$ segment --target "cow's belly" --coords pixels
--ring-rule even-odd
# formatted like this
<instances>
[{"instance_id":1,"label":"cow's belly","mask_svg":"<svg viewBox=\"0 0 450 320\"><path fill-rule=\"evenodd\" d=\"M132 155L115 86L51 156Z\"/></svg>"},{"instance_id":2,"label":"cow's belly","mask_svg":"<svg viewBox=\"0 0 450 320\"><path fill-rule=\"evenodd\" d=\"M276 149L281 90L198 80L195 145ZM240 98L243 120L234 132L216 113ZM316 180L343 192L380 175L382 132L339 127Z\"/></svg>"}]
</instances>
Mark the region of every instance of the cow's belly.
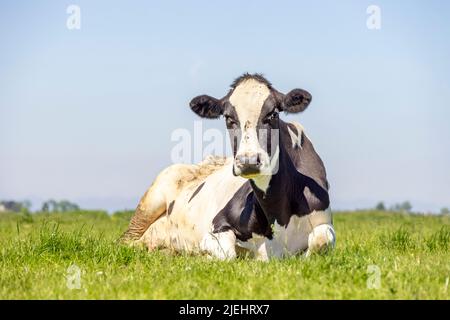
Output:
<instances>
[{"instance_id":1,"label":"cow's belly","mask_svg":"<svg viewBox=\"0 0 450 320\"><path fill-rule=\"evenodd\" d=\"M195 224L188 224L184 223L178 219L165 215L159 219L149 227L140 240L147 245L151 249L159 247L172 249L178 251L186 251L190 252L195 251L198 245L201 232L197 229Z\"/></svg>"},{"instance_id":2,"label":"cow's belly","mask_svg":"<svg viewBox=\"0 0 450 320\"><path fill-rule=\"evenodd\" d=\"M238 190L247 180L240 177L236 177L232 175L232 162L231 162L209 176L204 180L189 186L182 190L176 198L170 211L165 214L149 227L140 240L151 248L162 247L173 249L177 251L186 251L193 252L198 251L200 243L206 234L212 231L212 221L217 214L232 198ZM196 192L203 183L200 191Z\"/></svg>"},{"instance_id":3,"label":"cow's belly","mask_svg":"<svg viewBox=\"0 0 450 320\"><path fill-rule=\"evenodd\" d=\"M273 227L273 238L269 239L259 235L255 235L250 239L244 242L240 241L236 242L238 246L252 252L258 259L265 260L274 257L278 258L286 256L293 255L304 252L308 249L308 240L309 236L315 227L324 224L332 224L331 211L315 211L310 214L302 217L292 216L287 227L281 226L275 223Z\"/></svg>"}]
</instances>

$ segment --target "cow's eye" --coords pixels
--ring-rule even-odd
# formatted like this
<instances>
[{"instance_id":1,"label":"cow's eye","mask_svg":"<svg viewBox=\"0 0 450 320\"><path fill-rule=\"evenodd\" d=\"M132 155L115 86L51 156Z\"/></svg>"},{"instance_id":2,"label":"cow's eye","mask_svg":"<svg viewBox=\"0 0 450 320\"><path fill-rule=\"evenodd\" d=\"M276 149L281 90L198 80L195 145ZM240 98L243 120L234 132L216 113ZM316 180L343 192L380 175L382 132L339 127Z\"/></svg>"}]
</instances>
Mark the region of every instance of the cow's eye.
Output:
<instances>
[{"instance_id":1,"label":"cow's eye","mask_svg":"<svg viewBox=\"0 0 450 320\"><path fill-rule=\"evenodd\" d=\"M269 123L278 118L278 114L277 112L273 112L269 114L265 117L264 121L265 123Z\"/></svg>"},{"instance_id":2,"label":"cow's eye","mask_svg":"<svg viewBox=\"0 0 450 320\"><path fill-rule=\"evenodd\" d=\"M226 124L229 126L236 125L237 123L238 122L231 117L227 115L225 116Z\"/></svg>"}]
</instances>

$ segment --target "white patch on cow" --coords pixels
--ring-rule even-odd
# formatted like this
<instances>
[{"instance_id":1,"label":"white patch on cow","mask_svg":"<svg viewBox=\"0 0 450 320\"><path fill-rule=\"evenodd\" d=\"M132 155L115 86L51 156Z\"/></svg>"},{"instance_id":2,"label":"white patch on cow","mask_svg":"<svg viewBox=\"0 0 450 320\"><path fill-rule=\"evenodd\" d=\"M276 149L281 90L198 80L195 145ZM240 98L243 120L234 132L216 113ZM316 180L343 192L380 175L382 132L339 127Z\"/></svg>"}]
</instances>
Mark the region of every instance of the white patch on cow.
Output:
<instances>
[{"instance_id":1,"label":"white patch on cow","mask_svg":"<svg viewBox=\"0 0 450 320\"><path fill-rule=\"evenodd\" d=\"M314 253L318 253L326 250L334 248L336 239L335 232L333 226L329 224L321 224L323 225L316 226L308 236L308 250L305 256L309 256Z\"/></svg>"},{"instance_id":2,"label":"white patch on cow","mask_svg":"<svg viewBox=\"0 0 450 320\"><path fill-rule=\"evenodd\" d=\"M252 155L261 154L263 166L269 164L270 160L267 153L260 145L257 133L257 125L264 103L270 94L270 89L264 84L254 79L249 79L242 82L234 89L232 94L229 99L230 102L234 107L237 114L242 135L237 154Z\"/></svg>"},{"instance_id":3,"label":"white patch on cow","mask_svg":"<svg viewBox=\"0 0 450 320\"><path fill-rule=\"evenodd\" d=\"M260 115L263 104L270 94L269 88L264 84L254 79L249 79L240 83L234 90L229 100L232 105L234 106L240 122L243 132L251 128L256 130L256 125ZM245 128L245 124L249 123L250 125Z\"/></svg>"},{"instance_id":4,"label":"white patch on cow","mask_svg":"<svg viewBox=\"0 0 450 320\"><path fill-rule=\"evenodd\" d=\"M262 171L261 174L253 178L252 179L257 187L259 189L265 193L266 193L270 185L270 182L273 174L275 174L278 169L279 163L279 152L280 154L279 146L277 146L276 149L275 153L270 161L270 165L267 169Z\"/></svg>"},{"instance_id":5,"label":"white patch on cow","mask_svg":"<svg viewBox=\"0 0 450 320\"><path fill-rule=\"evenodd\" d=\"M267 239L266 237L253 233L251 238L246 241L243 241L237 240L237 245L241 248L245 249L253 253L254 257L258 260L262 261L266 261L268 260L268 256L266 248L265 242Z\"/></svg>"},{"instance_id":6,"label":"white patch on cow","mask_svg":"<svg viewBox=\"0 0 450 320\"><path fill-rule=\"evenodd\" d=\"M215 233L210 232L205 235L202 240L200 244L200 250L209 254L221 260L225 260L234 259L236 256L236 252L235 248L236 244L236 237L233 231L230 230L225 232Z\"/></svg>"},{"instance_id":7,"label":"white patch on cow","mask_svg":"<svg viewBox=\"0 0 450 320\"><path fill-rule=\"evenodd\" d=\"M297 134L294 133L288 125L288 132L291 138L293 148L297 147L302 148L302 133L304 133L304 129L303 126L296 122L293 122L290 124L294 125L297 130Z\"/></svg>"},{"instance_id":8,"label":"white patch on cow","mask_svg":"<svg viewBox=\"0 0 450 320\"><path fill-rule=\"evenodd\" d=\"M272 176L270 175L259 175L255 177L250 180L253 180L257 188L263 192L266 193L269 187Z\"/></svg>"},{"instance_id":9,"label":"white patch on cow","mask_svg":"<svg viewBox=\"0 0 450 320\"><path fill-rule=\"evenodd\" d=\"M277 223L272 226L273 234L273 238L269 239L259 235L254 234L251 239L250 239L245 242L238 241L239 246L252 252L258 260L266 261L272 258L280 258L306 250L308 245L309 223L306 223L302 217L292 216L287 227L281 226Z\"/></svg>"},{"instance_id":10,"label":"white patch on cow","mask_svg":"<svg viewBox=\"0 0 450 320\"><path fill-rule=\"evenodd\" d=\"M304 220L300 217L296 216L292 216L287 226L281 226L276 221L273 227L273 239L266 241L266 249L270 257L281 258L290 255L295 254L304 250L307 246L307 234L304 233L308 227Z\"/></svg>"}]
</instances>

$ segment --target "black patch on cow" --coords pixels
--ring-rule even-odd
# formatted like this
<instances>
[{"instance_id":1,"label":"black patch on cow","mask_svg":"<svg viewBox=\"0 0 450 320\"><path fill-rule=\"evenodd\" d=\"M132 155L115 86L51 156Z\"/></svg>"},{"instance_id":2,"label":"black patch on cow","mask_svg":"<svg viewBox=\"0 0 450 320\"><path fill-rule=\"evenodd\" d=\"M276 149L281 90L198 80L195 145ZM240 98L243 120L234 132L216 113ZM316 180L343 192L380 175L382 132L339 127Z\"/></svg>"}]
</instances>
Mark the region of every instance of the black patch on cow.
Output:
<instances>
[{"instance_id":1,"label":"black patch on cow","mask_svg":"<svg viewBox=\"0 0 450 320\"><path fill-rule=\"evenodd\" d=\"M265 236L270 239L272 239L272 230L269 225L271 225L262 211L256 200L251 186L249 182L246 182L234 195L224 208L217 214L213 221L214 233L224 232L230 230L234 232L237 238L242 241L246 241L251 238L253 233Z\"/></svg>"},{"instance_id":2,"label":"black patch on cow","mask_svg":"<svg viewBox=\"0 0 450 320\"><path fill-rule=\"evenodd\" d=\"M172 212L175 202L176 201L172 201L169 205L167 212L167 215L170 215Z\"/></svg>"},{"instance_id":3,"label":"black patch on cow","mask_svg":"<svg viewBox=\"0 0 450 320\"><path fill-rule=\"evenodd\" d=\"M297 135L301 133L301 148L292 148L291 140L287 128L288 128L288 124L280 120L280 135L284 142L282 143L287 153L287 155L298 172L304 176L308 177L324 190L328 192L329 186L327 179L325 167L321 159L315 150L311 142L303 132L297 132ZM296 128L292 124L291 129Z\"/></svg>"},{"instance_id":4,"label":"black patch on cow","mask_svg":"<svg viewBox=\"0 0 450 320\"><path fill-rule=\"evenodd\" d=\"M205 182L203 182L203 183L199 185L192 195L188 202L189 204L193 198L199 193L205 184Z\"/></svg>"},{"instance_id":5,"label":"black patch on cow","mask_svg":"<svg viewBox=\"0 0 450 320\"><path fill-rule=\"evenodd\" d=\"M261 147L272 157L272 151L275 150L277 145L280 141L275 141L276 145L272 147L272 130L279 130L279 102L272 93L265 101L262 107L261 112L258 119L257 126L257 136L260 142ZM264 137L261 137L261 134L264 134Z\"/></svg>"}]
</instances>

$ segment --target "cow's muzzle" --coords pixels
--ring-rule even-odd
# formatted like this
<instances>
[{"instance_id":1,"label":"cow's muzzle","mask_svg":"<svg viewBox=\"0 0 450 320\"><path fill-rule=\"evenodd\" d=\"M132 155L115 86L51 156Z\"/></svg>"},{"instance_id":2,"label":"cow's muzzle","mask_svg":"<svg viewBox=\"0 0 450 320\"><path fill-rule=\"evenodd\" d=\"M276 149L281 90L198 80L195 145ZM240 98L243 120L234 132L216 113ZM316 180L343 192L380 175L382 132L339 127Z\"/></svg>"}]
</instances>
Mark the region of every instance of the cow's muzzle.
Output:
<instances>
[{"instance_id":1,"label":"cow's muzzle","mask_svg":"<svg viewBox=\"0 0 450 320\"><path fill-rule=\"evenodd\" d=\"M261 159L263 158L259 152L254 154L240 154L236 155L234 163L234 174L237 176L241 176L245 178L250 178L259 175L263 164Z\"/></svg>"}]
</instances>

